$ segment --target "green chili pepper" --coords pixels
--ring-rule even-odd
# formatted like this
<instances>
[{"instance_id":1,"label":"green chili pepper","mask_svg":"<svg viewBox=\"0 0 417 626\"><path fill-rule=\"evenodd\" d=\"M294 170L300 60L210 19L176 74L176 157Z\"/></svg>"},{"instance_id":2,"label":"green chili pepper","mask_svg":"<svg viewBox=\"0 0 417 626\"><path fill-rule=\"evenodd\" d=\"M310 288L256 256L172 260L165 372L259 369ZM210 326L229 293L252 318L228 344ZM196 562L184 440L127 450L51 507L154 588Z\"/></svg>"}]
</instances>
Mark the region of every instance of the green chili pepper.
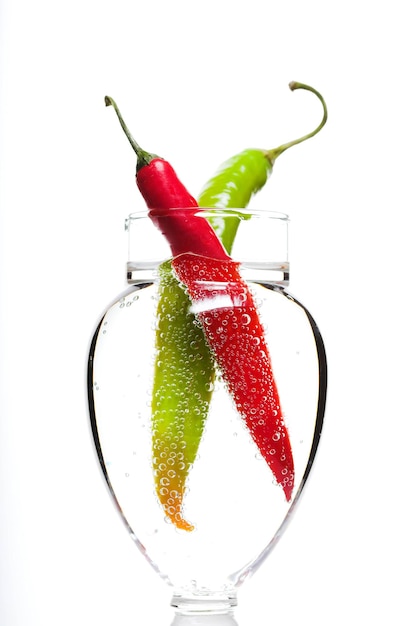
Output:
<instances>
[{"instance_id":1,"label":"green chili pepper","mask_svg":"<svg viewBox=\"0 0 417 626\"><path fill-rule=\"evenodd\" d=\"M253 195L257 193L265 184L271 174L276 158L289 148L303 142L317 134L327 121L327 108L324 100L320 93L310 86L296 82L291 82L289 86L291 90L302 89L310 91L318 97L323 107L323 117L321 122L315 130L297 139L270 150L254 149L247 149L229 159L221 165L213 177L206 184L202 190L198 199L200 207L221 208L232 207L243 208L248 205ZM209 219L226 249L230 254L237 229L240 222L240 218L231 219L230 217L225 220L219 217Z\"/></svg>"},{"instance_id":2,"label":"green chili pepper","mask_svg":"<svg viewBox=\"0 0 417 626\"><path fill-rule=\"evenodd\" d=\"M181 286L173 272L171 262L167 261L159 267L159 282L156 337L156 356L152 404L152 427L153 463L156 491L167 517L180 529L191 531L194 527L182 516L182 505L188 472L195 460L209 408L215 372L213 359L205 339L201 326L196 324L194 314L190 312L190 298Z\"/></svg>"},{"instance_id":3,"label":"green chili pepper","mask_svg":"<svg viewBox=\"0 0 417 626\"><path fill-rule=\"evenodd\" d=\"M191 300L178 281L169 262L160 265L157 313L155 367L152 404L153 460L156 492L167 517L178 528L189 531L195 527L183 517L182 507L188 473L195 460L208 413L215 374L214 360L201 327L190 312ZM221 166L215 176L208 181L197 200L200 207L245 208L254 194L264 186L271 172L276 158L287 149L317 134L326 122L327 112L325 102L319 93L306 85L294 82L289 84L292 90L300 88L309 90L316 94L322 102L324 113L321 124L312 133L272 150L248 149L233 157ZM240 219L236 218L235 224L230 217L226 220L209 218L226 250L230 253Z\"/></svg>"}]
</instances>

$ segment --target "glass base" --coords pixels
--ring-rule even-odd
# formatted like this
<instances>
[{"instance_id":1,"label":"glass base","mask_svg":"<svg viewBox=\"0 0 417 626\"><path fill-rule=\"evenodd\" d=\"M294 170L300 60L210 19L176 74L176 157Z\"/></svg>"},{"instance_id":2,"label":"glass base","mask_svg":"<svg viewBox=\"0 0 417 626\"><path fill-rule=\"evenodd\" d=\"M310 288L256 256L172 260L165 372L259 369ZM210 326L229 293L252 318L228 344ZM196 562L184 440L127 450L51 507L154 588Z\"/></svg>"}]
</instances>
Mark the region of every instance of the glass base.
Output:
<instances>
[{"instance_id":1,"label":"glass base","mask_svg":"<svg viewBox=\"0 0 417 626\"><path fill-rule=\"evenodd\" d=\"M226 613L222 614L176 614L171 626L238 626L238 625L232 613Z\"/></svg>"},{"instance_id":2,"label":"glass base","mask_svg":"<svg viewBox=\"0 0 417 626\"><path fill-rule=\"evenodd\" d=\"M231 613L237 605L237 597L236 592L232 591L227 592L219 592L215 593L211 592L203 593L174 593L171 602L171 606L175 608L180 615L214 615Z\"/></svg>"}]
</instances>

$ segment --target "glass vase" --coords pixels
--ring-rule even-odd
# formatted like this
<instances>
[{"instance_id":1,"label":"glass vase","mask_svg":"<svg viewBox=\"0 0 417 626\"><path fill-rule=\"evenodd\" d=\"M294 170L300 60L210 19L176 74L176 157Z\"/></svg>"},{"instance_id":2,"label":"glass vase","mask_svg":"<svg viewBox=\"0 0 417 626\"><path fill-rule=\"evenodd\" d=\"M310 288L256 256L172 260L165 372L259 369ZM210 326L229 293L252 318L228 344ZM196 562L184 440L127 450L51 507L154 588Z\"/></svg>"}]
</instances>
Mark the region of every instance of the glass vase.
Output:
<instances>
[{"instance_id":1,"label":"glass vase","mask_svg":"<svg viewBox=\"0 0 417 626\"><path fill-rule=\"evenodd\" d=\"M126 291L108 307L93 333L88 362L88 396L92 430L99 462L112 498L133 541L155 571L172 587L172 605L179 614L211 614L231 611L236 604L238 589L259 567L279 541L300 500L316 454L322 428L326 394L326 360L323 339L309 311L289 291L288 216L269 210L171 209L157 229L146 211L133 214L126 220L129 244ZM233 269L233 273L212 271L219 261L195 257L187 264L203 297L197 298L180 279L181 259L173 259L164 234L180 211L210 222L220 237L225 230L232 234L231 260L219 264ZM273 384L276 407L270 399Z\"/></svg>"}]
</instances>

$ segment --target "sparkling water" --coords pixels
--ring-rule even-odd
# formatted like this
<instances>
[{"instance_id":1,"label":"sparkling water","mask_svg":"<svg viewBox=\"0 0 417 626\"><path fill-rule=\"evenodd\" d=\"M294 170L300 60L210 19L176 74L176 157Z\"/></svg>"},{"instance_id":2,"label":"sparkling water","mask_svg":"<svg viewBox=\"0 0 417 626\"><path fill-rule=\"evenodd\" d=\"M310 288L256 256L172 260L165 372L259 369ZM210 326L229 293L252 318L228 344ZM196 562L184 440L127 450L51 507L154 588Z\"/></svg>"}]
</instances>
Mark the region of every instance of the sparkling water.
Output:
<instances>
[{"instance_id":1,"label":"sparkling water","mask_svg":"<svg viewBox=\"0 0 417 626\"><path fill-rule=\"evenodd\" d=\"M89 367L90 412L95 440L102 468L115 503L132 537L151 564L174 589L202 593L207 589L223 592L232 589L254 570L278 540L303 486L313 458L321 426L320 409L320 336L308 312L277 283L248 279L263 324L282 407L292 446L295 466L295 483L291 502L286 501L284 493L255 444L219 373L215 377L210 407L196 459L189 471L182 515L195 527L191 532L180 530L167 518L156 494L153 465L151 404L155 359L156 310L158 299L158 281L155 277L132 287L108 309L97 328L91 347ZM181 454L181 440L171 457Z\"/></svg>"}]
</instances>

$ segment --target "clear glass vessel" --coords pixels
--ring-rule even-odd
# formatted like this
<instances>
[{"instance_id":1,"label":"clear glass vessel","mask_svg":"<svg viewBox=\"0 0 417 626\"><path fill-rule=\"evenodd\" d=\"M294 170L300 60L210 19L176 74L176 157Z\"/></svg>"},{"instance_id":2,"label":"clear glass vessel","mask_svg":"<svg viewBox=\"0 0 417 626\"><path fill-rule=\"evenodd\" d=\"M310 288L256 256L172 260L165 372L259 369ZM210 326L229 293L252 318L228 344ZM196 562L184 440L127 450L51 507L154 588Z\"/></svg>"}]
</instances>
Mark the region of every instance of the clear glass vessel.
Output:
<instances>
[{"instance_id":1,"label":"clear glass vessel","mask_svg":"<svg viewBox=\"0 0 417 626\"><path fill-rule=\"evenodd\" d=\"M251 372L254 387L245 389L246 419L232 389L242 383L238 371L227 377L213 349L219 337L208 340L206 321L222 316L215 333L228 333L234 325L233 340L225 351L234 350L236 367L241 370L258 361L256 353L246 361L242 303L222 297L193 300L172 269L170 248L162 232L164 224L157 229L146 211L131 215L125 222L129 237L129 259L127 265L128 289L107 308L94 333L90 348L88 368L88 393L91 424L100 465L113 500L135 544L158 574L172 587L172 604L180 614L229 611L236 605L238 588L262 563L280 539L300 499L318 447L324 415L326 392L326 358L322 337L310 313L287 289L289 283L288 240L288 216L272 211L227 210L193 209L193 217L210 221L219 234L227 227L236 230L231 256L241 278L250 291L262 327L251 331L256 344L258 332L263 332L286 430L266 431L277 444L255 438L253 431L269 419L256 399L255 388L269 394L263 369ZM269 456L283 454L280 444L285 436L290 443L293 460L293 476L283 464L281 478L272 472ZM226 286L213 279L211 271L204 273L197 258L194 268L206 294L222 294ZM183 344L180 352L169 349L171 341ZM171 209L171 217L180 209Z\"/></svg>"}]
</instances>

